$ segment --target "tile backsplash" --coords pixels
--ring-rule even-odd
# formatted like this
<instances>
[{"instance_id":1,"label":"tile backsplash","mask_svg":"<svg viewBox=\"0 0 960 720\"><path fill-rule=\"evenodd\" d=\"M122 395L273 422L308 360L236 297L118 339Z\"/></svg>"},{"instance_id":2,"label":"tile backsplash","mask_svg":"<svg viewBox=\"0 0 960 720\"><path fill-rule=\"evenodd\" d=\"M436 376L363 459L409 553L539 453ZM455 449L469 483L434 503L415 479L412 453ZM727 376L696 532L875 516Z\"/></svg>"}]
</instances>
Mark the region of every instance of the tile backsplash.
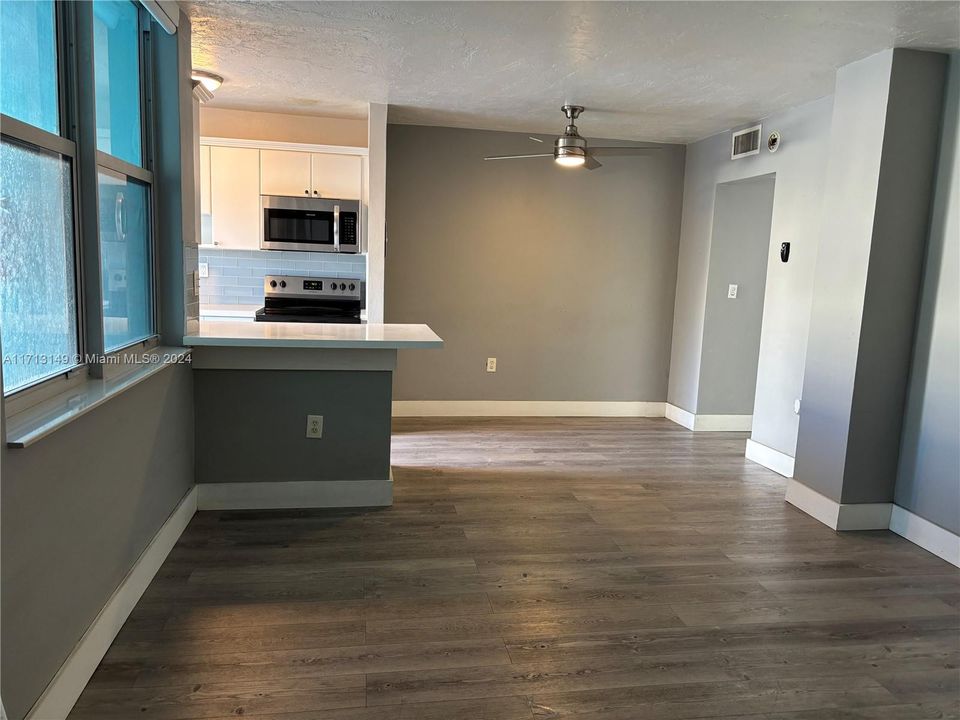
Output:
<instances>
[{"instance_id":1,"label":"tile backsplash","mask_svg":"<svg viewBox=\"0 0 960 720\"><path fill-rule=\"evenodd\" d=\"M200 305L238 304L263 305L263 276L270 274L337 277L365 280L366 257L362 255L280 251L232 250L204 247L199 247L199 263L207 263L209 276L200 280Z\"/></svg>"}]
</instances>

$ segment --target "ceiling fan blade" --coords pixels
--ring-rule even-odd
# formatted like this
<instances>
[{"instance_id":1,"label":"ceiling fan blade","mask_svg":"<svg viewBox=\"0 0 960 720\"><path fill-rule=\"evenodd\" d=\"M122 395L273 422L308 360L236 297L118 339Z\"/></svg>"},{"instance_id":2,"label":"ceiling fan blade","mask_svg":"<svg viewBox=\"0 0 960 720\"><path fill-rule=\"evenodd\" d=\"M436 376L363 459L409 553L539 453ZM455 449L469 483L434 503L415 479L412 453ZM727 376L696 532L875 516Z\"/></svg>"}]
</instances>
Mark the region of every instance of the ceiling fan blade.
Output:
<instances>
[{"instance_id":1,"label":"ceiling fan blade","mask_svg":"<svg viewBox=\"0 0 960 720\"><path fill-rule=\"evenodd\" d=\"M529 139L538 143L542 143L545 141L542 139L531 135L527 137L529 138Z\"/></svg>"},{"instance_id":2,"label":"ceiling fan blade","mask_svg":"<svg viewBox=\"0 0 960 720\"><path fill-rule=\"evenodd\" d=\"M490 156L484 157L484 160L493 160L516 159L530 158L547 157L554 157L553 152L549 153L527 154L502 155L500 156Z\"/></svg>"},{"instance_id":3,"label":"ceiling fan blade","mask_svg":"<svg viewBox=\"0 0 960 720\"><path fill-rule=\"evenodd\" d=\"M623 156L632 155L646 155L653 151L657 151L663 149L659 146L616 146L596 147L590 146L588 149L589 153L602 156L614 156L619 155Z\"/></svg>"},{"instance_id":4,"label":"ceiling fan blade","mask_svg":"<svg viewBox=\"0 0 960 720\"><path fill-rule=\"evenodd\" d=\"M583 167L588 170L597 169L603 165L599 162L588 152L586 155L585 160Z\"/></svg>"}]
</instances>

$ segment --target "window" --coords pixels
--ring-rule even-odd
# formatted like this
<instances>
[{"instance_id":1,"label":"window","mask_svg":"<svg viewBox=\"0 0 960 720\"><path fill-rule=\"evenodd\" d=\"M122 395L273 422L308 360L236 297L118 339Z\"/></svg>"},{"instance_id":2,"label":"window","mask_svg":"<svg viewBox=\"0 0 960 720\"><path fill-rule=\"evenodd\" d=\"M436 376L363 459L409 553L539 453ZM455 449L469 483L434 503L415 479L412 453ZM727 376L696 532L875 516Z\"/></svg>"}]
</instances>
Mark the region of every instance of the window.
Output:
<instances>
[{"instance_id":1,"label":"window","mask_svg":"<svg viewBox=\"0 0 960 720\"><path fill-rule=\"evenodd\" d=\"M81 380L95 366L115 363L104 356L135 344L156 342L151 144L153 119L147 112L151 84L150 23L144 9L130 0L95 0L91 3L61 3L50 0L0 1L0 145L0 343L2 347L4 396L59 376ZM78 59L93 56L92 68Z\"/></svg>"},{"instance_id":2,"label":"window","mask_svg":"<svg viewBox=\"0 0 960 720\"><path fill-rule=\"evenodd\" d=\"M71 174L69 160L56 154L5 140L0 147L0 322L5 363L3 377L5 392L16 390L50 376L65 372L77 364L78 340Z\"/></svg>"},{"instance_id":3,"label":"window","mask_svg":"<svg viewBox=\"0 0 960 720\"><path fill-rule=\"evenodd\" d=\"M142 165L141 102L139 24L139 9L129 0L95 0L93 4L94 20L94 51L97 149L135 165Z\"/></svg>"},{"instance_id":4,"label":"window","mask_svg":"<svg viewBox=\"0 0 960 720\"><path fill-rule=\"evenodd\" d=\"M4 70L0 77L0 112L53 134L59 134L59 113L55 16L53 0L38 0L34 2L0 2L0 65Z\"/></svg>"},{"instance_id":5,"label":"window","mask_svg":"<svg viewBox=\"0 0 960 720\"><path fill-rule=\"evenodd\" d=\"M149 218L147 189L145 185L108 171L101 170L98 177L100 206L101 274L105 350L109 352L149 337L152 332L150 299L152 294L148 234Z\"/></svg>"}]
</instances>

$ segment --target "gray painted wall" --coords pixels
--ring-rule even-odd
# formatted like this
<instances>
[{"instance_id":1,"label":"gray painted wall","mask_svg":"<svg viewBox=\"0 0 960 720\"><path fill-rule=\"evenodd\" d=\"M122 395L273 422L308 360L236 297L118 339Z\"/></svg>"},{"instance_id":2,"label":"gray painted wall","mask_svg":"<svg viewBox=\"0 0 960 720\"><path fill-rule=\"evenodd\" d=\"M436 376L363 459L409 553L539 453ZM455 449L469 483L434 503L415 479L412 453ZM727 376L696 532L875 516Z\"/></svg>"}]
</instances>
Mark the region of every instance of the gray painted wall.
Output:
<instances>
[{"instance_id":1,"label":"gray painted wall","mask_svg":"<svg viewBox=\"0 0 960 720\"><path fill-rule=\"evenodd\" d=\"M932 182L942 105L945 55L892 49L844 67L838 72L830 145L831 157L825 185L824 218L817 269L794 477L826 496L844 503L890 502L893 494L922 259L927 234Z\"/></svg>"},{"instance_id":2,"label":"gray painted wall","mask_svg":"<svg viewBox=\"0 0 960 720\"><path fill-rule=\"evenodd\" d=\"M0 489L0 571L2 641L2 697L9 718L22 719L179 501L192 486L194 474L192 377L188 366L174 366L159 373L24 450L1 447L2 485Z\"/></svg>"},{"instance_id":3,"label":"gray painted wall","mask_svg":"<svg viewBox=\"0 0 960 720\"><path fill-rule=\"evenodd\" d=\"M194 372L195 387L197 447L202 449L197 458L197 483L335 480L386 480L389 476L391 372L387 371L281 371L199 370ZM307 414L324 415L323 438L313 440L305 437Z\"/></svg>"},{"instance_id":4,"label":"gray painted wall","mask_svg":"<svg viewBox=\"0 0 960 720\"><path fill-rule=\"evenodd\" d=\"M798 420L792 406L801 393L819 229L823 179L826 168L832 102L830 96L764 119L764 133L778 129L784 138L781 148L775 155L764 150L758 155L730 161L730 132L721 133L687 147L679 268L678 272L668 402L697 413L714 201L716 184L776 173L776 181L769 247L754 408L752 439L793 457L795 451ZM779 247L784 240L793 244L789 264L779 262Z\"/></svg>"},{"instance_id":5,"label":"gray painted wall","mask_svg":"<svg viewBox=\"0 0 960 720\"><path fill-rule=\"evenodd\" d=\"M388 129L387 196L386 321L428 323L446 342L442 352L401 352L395 380L395 400L530 400L663 401L666 397L682 193L684 147L672 145L644 158L603 158L604 167L593 171L561 169L548 158L484 163L483 155L545 150L522 134L445 128L390 125ZM497 373L485 373L486 357L498 357Z\"/></svg>"},{"instance_id":6,"label":"gray painted wall","mask_svg":"<svg viewBox=\"0 0 960 720\"><path fill-rule=\"evenodd\" d=\"M960 533L960 367L960 150L960 54L954 53L950 59L936 182L913 355L895 495L897 504L955 533Z\"/></svg>"},{"instance_id":7,"label":"gray painted wall","mask_svg":"<svg viewBox=\"0 0 960 720\"><path fill-rule=\"evenodd\" d=\"M710 252L702 355L697 410L699 414L751 415L753 411L758 367L762 316L775 182L775 175L766 175L754 178L717 185ZM728 298L729 284L739 285L737 299Z\"/></svg>"},{"instance_id":8,"label":"gray painted wall","mask_svg":"<svg viewBox=\"0 0 960 720\"><path fill-rule=\"evenodd\" d=\"M21 720L194 481L193 384L189 366L169 367L26 449L10 449L0 442L0 625L4 634L0 656L3 705L10 720ZM169 36L159 29L154 33L157 66L179 69L159 77L156 97L161 120L157 143L158 224L161 332L165 342L181 343L185 316L197 315L197 299L187 274L196 267L196 250L192 253L192 156L180 137L192 137L189 18L181 14L178 34ZM6 413L0 400L0 427Z\"/></svg>"}]
</instances>

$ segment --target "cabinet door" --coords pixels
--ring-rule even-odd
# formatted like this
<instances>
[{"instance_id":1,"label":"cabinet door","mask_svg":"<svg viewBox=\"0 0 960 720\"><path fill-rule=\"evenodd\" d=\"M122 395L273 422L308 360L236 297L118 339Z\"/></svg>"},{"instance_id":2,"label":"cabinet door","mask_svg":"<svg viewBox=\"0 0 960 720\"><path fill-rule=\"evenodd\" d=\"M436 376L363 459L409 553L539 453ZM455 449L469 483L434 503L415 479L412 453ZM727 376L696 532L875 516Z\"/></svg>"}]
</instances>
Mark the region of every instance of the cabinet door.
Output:
<instances>
[{"instance_id":1,"label":"cabinet door","mask_svg":"<svg viewBox=\"0 0 960 720\"><path fill-rule=\"evenodd\" d=\"M200 220L201 236L200 241L202 245L212 245L211 188L211 174L210 165L211 147L207 145L201 145L199 163L200 171Z\"/></svg>"},{"instance_id":2,"label":"cabinet door","mask_svg":"<svg viewBox=\"0 0 960 720\"><path fill-rule=\"evenodd\" d=\"M310 154L302 152L267 150L261 150L260 155L261 175L260 188L261 194L300 197L311 197L310 186Z\"/></svg>"},{"instance_id":3,"label":"cabinet door","mask_svg":"<svg viewBox=\"0 0 960 720\"><path fill-rule=\"evenodd\" d=\"M352 155L311 153L312 196L339 199L359 200L361 193L361 174L362 160L360 156Z\"/></svg>"},{"instance_id":4,"label":"cabinet door","mask_svg":"<svg viewBox=\"0 0 960 720\"><path fill-rule=\"evenodd\" d=\"M213 243L219 247L239 249L258 249L260 232L260 164L259 151L254 149L212 146L210 159L211 177L211 210Z\"/></svg>"}]
</instances>

